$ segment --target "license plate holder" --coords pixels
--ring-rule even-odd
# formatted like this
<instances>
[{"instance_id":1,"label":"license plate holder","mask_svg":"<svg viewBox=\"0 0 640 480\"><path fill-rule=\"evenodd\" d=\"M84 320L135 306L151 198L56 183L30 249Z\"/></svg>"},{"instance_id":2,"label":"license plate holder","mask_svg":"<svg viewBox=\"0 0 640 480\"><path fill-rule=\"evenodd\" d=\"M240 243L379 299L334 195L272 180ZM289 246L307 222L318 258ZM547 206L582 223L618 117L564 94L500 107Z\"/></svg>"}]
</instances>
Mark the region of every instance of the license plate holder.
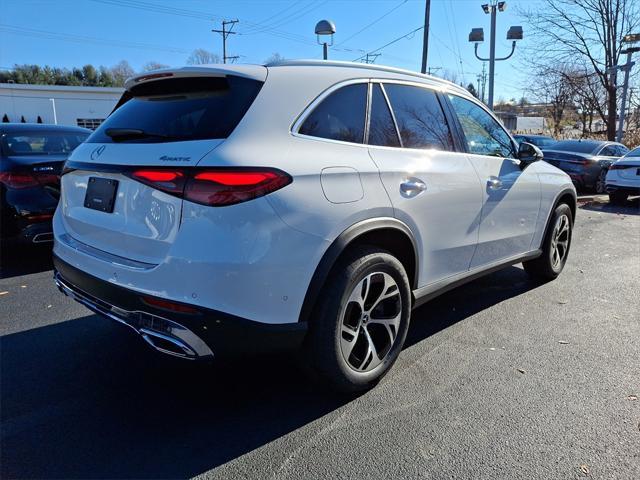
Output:
<instances>
[{"instance_id":1,"label":"license plate holder","mask_svg":"<svg viewBox=\"0 0 640 480\"><path fill-rule=\"evenodd\" d=\"M96 177L90 177L88 183L84 204L86 208L97 210L106 213L112 213L114 208L115 200L119 181L113 179Z\"/></svg>"}]
</instances>

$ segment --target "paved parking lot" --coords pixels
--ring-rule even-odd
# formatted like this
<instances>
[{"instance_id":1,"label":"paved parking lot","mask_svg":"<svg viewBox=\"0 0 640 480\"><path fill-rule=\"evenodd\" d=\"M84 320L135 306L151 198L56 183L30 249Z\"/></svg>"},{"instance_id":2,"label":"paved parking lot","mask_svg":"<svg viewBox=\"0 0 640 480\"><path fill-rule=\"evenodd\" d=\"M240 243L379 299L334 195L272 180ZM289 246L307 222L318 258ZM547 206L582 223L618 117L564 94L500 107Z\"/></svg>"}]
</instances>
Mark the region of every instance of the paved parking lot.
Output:
<instances>
[{"instance_id":1,"label":"paved parking lot","mask_svg":"<svg viewBox=\"0 0 640 480\"><path fill-rule=\"evenodd\" d=\"M640 206L637 199L623 208L593 201L580 207L567 268L557 281L542 285L531 282L518 265L450 292L415 311L407 344L395 368L376 389L356 398L331 395L304 379L291 356L250 358L204 367L160 357L124 328L102 319L57 292L53 285L47 251L25 252L5 258L0 290L0 336L1 477L8 478L171 478L200 476L208 478L581 478L640 479Z\"/></svg>"}]
</instances>

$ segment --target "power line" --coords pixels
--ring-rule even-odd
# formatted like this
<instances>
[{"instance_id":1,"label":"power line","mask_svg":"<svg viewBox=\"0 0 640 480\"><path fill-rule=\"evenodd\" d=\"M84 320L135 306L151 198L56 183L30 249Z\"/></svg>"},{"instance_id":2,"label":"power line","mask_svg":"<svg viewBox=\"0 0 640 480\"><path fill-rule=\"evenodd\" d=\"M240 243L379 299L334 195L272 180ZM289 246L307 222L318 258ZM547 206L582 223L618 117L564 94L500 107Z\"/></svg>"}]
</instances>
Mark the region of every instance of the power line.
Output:
<instances>
[{"instance_id":1,"label":"power line","mask_svg":"<svg viewBox=\"0 0 640 480\"><path fill-rule=\"evenodd\" d=\"M361 33L377 23L408 2L408 0L403 0L402 2L394 7L390 10L385 13L350 36L338 43L336 46L339 46L345 43Z\"/></svg>"},{"instance_id":2,"label":"power line","mask_svg":"<svg viewBox=\"0 0 640 480\"><path fill-rule=\"evenodd\" d=\"M40 38L65 41L80 44L85 44L87 43L146 50L164 51L174 53L189 53L188 51L180 48L154 45L136 42L126 42L119 40L113 40L94 37L59 33L36 29L4 24L0 24L0 31L12 34Z\"/></svg>"},{"instance_id":3,"label":"power line","mask_svg":"<svg viewBox=\"0 0 640 480\"><path fill-rule=\"evenodd\" d=\"M374 53L379 51L397 42L410 36L423 29L424 29L424 25L423 25L397 38L378 48L374 49L367 53ZM362 59L365 58L366 54L365 54L353 60L354 62Z\"/></svg>"}]
</instances>

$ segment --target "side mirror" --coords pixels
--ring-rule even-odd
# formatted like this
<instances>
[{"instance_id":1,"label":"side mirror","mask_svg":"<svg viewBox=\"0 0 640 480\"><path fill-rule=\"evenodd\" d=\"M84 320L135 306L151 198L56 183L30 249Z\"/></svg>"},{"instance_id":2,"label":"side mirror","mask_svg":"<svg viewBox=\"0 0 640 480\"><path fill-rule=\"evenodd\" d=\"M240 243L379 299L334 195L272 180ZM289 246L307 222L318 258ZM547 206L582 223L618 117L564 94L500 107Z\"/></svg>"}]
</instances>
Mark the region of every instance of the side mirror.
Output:
<instances>
[{"instance_id":1,"label":"side mirror","mask_svg":"<svg viewBox=\"0 0 640 480\"><path fill-rule=\"evenodd\" d=\"M524 168L530 164L537 161L542 160L544 156L543 152L536 146L530 143L523 142L519 144L518 157L521 162L522 168Z\"/></svg>"}]
</instances>

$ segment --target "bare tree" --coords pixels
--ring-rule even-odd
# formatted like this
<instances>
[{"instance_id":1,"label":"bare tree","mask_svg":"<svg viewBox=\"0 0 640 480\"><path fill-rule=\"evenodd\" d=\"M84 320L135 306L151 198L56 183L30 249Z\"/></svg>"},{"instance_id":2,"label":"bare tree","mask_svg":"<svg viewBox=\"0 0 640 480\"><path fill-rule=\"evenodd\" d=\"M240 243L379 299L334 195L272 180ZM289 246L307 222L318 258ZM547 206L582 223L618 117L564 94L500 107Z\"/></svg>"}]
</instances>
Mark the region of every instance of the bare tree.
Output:
<instances>
[{"instance_id":1,"label":"bare tree","mask_svg":"<svg viewBox=\"0 0 640 480\"><path fill-rule=\"evenodd\" d=\"M187 64L192 65L205 64L209 64L222 63L219 55L204 49L199 48L194 50L188 58L187 60Z\"/></svg>"},{"instance_id":2,"label":"bare tree","mask_svg":"<svg viewBox=\"0 0 640 480\"><path fill-rule=\"evenodd\" d=\"M573 76L572 71L568 70L564 65L559 65L552 67L548 67L541 71L539 77L532 84L530 88L531 94L536 101L548 105L549 113L552 120L555 135L557 136L560 132L566 109L572 104L574 92Z\"/></svg>"},{"instance_id":3,"label":"bare tree","mask_svg":"<svg viewBox=\"0 0 640 480\"><path fill-rule=\"evenodd\" d=\"M135 72L131 66L126 60L122 60L117 64L115 66L111 67L110 72L116 85L123 85L126 79L133 76Z\"/></svg>"},{"instance_id":4,"label":"bare tree","mask_svg":"<svg viewBox=\"0 0 640 480\"><path fill-rule=\"evenodd\" d=\"M521 12L531 24L531 34L535 39L536 56L552 62L573 62L577 61L589 64L607 94L607 105L602 117L607 127L607 135L610 140L615 139L617 104L617 96L615 76L610 73L612 68L618 64L623 46L622 39L626 34L633 33L640 24L640 3L636 0L542 0L536 5L536 9Z\"/></svg>"},{"instance_id":5,"label":"bare tree","mask_svg":"<svg viewBox=\"0 0 640 480\"><path fill-rule=\"evenodd\" d=\"M285 57L278 53L279 52L275 52L265 60L264 63L267 64L280 62L285 60Z\"/></svg>"},{"instance_id":6,"label":"bare tree","mask_svg":"<svg viewBox=\"0 0 640 480\"><path fill-rule=\"evenodd\" d=\"M167 68L170 66L168 65L153 61L148 61L143 67L143 71L150 71Z\"/></svg>"}]
</instances>

